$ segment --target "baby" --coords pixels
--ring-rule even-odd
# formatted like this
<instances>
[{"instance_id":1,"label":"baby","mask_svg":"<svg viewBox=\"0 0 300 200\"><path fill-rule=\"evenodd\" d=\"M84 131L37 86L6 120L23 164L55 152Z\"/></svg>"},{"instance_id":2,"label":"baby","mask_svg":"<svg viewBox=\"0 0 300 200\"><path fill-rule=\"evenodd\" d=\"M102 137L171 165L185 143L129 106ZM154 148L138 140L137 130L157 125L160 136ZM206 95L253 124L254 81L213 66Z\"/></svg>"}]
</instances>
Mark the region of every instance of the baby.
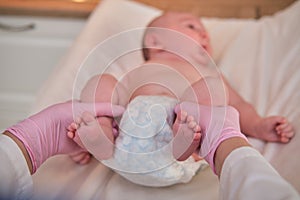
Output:
<instances>
[{"instance_id":1,"label":"baby","mask_svg":"<svg viewBox=\"0 0 300 200\"><path fill-rule=\"evenodd\" d=\"M140 135L133 136L139 138L157 136L153 138L153 143L149 150L154 151L161 147L152 146L167 145L172 141L172 154L176 160L183 161L199 150L201 138L201 130L198 119L191 113L181 109L174 116L174 108L179 102L186 101L209 105L219 106L228 105L235 107L240 113L241 131L247 135L267 141L287 143L294 135L293 128L286 118L281 116L260 117L252 106L243 99L228 83L223 76L219 76L206 66L208 62L205 55L203 49L210 55L212 54L209 37L203 25L197 17L187 13L167 12L153 20L147 27L158 28L147 30L144 37L144 52L145 63L130 72L119 81L111 75L105 74L94 77L88 82L81 95L81 100L88 102L109 102L127 107L120 123L120 136L114 135L114 128L113 119L108 117L102 117L95 119L86 112L82 118L70 125L68 135L71 139L76 137L76 131L91 132L99 131L99 123L103 133L102 142L98 145L100 150L97 158L104 160L111 158L114 153L116 143L133 138L125 138L133 132ZM82 164L88 162L90 154L80 154L73 156L74 160ZM134 143L141 143L141 140L129 142L132 148L137 148ZM198 45L189 46L191 42L186 42L186 37ZM175 33L183 35L183 38L177 37ZM145 125L151 130L145 131ZM152 125L157 128L151 129ZM168 32L162 30L173 30Z\"/></svg>"}]
</instances>

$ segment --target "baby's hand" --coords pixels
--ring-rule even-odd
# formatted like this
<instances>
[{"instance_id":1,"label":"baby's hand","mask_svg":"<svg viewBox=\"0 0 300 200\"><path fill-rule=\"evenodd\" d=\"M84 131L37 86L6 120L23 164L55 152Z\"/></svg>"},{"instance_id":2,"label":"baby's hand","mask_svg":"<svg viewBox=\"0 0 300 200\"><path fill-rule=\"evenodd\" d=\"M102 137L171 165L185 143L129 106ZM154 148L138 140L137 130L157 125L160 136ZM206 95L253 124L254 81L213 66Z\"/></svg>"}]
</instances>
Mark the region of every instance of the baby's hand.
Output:
<instances>
[{"instance_id":1,"label":"baby's hand","mask_svg":"<svg viewBox=\"0 0 300 200\"><path fill-rule=\"evenodd\" d=\"M256 127L257 137L264 140L271 142L279 142L286 143L290 141L294 135L294 131L292 126L285 117L279 116L272 116L270 117L262 118L258 123Z\"/></svg>"}]
</instances>

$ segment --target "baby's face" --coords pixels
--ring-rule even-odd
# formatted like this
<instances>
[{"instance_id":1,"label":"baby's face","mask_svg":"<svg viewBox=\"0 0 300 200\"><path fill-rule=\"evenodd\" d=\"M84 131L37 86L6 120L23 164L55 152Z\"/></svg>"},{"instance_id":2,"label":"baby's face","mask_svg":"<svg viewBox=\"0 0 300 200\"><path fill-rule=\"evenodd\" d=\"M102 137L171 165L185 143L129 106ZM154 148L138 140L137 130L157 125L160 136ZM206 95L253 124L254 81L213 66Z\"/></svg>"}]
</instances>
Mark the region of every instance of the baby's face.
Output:
<instances>
[{"instance_id":1,"label":"baby's face","mask_svg":"<svg viewBox=\"0 0 300 200\"><path fill-rule=\"evenodd\" d=\"M156 25L163 28L168 28L179 32L193 39L194 40L207 51L210 56L211 54L211 48L209 36L204 26L201 21L197 17L193 15L188 13L168 12L160 17L159 18Z\"/></svg>"}]
</instances>

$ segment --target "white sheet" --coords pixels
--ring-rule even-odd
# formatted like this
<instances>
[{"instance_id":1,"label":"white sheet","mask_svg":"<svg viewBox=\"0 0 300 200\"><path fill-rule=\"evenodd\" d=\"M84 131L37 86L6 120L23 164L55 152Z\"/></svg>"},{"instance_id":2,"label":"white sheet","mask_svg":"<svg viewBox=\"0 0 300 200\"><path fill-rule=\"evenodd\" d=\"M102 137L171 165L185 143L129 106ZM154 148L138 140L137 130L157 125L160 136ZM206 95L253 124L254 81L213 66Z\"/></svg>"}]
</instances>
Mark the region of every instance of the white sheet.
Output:
<instances>
[{"instance_id":1,"label":"white sheet","mask_svg":"<svg viewBox=\"0 0 300 200\"><path fill-rule=\"evenodd\" d=\"M295 127L296 135L289 144L266 143L253 139L251 141L281 174L287 180L300 192L300 177L299 173L300 165L299 153L300 149L300 138L299 134L300 128L300 110L299 105L300 93L298 89L300 82L300 28L299 24L300 14L300 2L298 1L287 9L271 17L266 17L259 20L223 19L203 19L210 34L214 51L213 57L232 85L241 95L255 106L261 115L269 115L278 114L285 115ZM37 196L42 195L52 199L63 196L72 199L192 199L218 199L218 180L208 168L197 175L190 183L177 185L165 188L149 188L136 185L127 181L100 164L95 160L87 166L79 166L75 164L66 156L58 156L46 162L34 176L35 192ZM75 78L81 63L88 54L100 41L104 41L107 37L129 29L145 26L150 19L160 14L160 11L134 2L126 1L116 1L104 0L96 9L81 34L55 71L42 88L36 104L35 111L53 103L69 99L73 96L77 97L86 81L94 74L101 71L100 61L95 58L90 60L87 67L81 68L79 77ZM134 64L143 61L137 52L135 61L126 60L125 64ZM117 65L123 70L127 70L121 59ZM75 95L71 95L75 84Z\"/></svg>"}]
</instances>

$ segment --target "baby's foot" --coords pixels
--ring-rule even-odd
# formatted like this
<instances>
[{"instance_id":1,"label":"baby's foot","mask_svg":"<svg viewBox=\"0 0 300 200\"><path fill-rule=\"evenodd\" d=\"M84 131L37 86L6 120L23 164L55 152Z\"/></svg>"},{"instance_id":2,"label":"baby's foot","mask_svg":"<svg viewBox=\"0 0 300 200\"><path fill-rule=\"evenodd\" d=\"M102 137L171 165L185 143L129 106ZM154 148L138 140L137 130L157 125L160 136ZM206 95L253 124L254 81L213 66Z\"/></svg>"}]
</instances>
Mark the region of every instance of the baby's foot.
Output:
<instances>
[{"instance_id":1,"label":"baby's foot","mask_svg":"<svg viewBox=\"0 0 300 200\"><path fill-rule=\"evenodd\" d=\"M193 154L200 145L201 133L201 128L196 122L193 116L188 115L187 112L181 110L181 111L178 112L175 122L173 125L173 132L174 136L173 145L173 156L179 161L183 161L185 160Z\"/></svg>"},{"instance_id":2,"label":"baby's foot","mask_svg":"<svg viewBox=\"0 0 300 200\"><path fill-rule=\"evenodd\" d=\"M294 131L292 126L287 120L285 117L277 116L272 116L270 117L262 118L258 123L256 127L256 134L251 136L253 136L270 142L277 142L286 143L290 141L294 135Z\"/></svg>"},{"instance_id":3,"label":"baby's foot","mask_svg":"<svg viewBox=\"0 0 300 200\"><path fill-rule=\"evenodd\" d=\"M87 149L99 160L107 159L111 157L113 153L114 143L114 139L113 130L111 126L106 126L110 120L105 117L95 119L93 115L87 112L82 113L82 118L76 120L76 123L72 123L69 127L69 130L74 130L68 132L68 137L72 138L77 144L86 149ZM86 160L86 157L82 155L81 157ZM77 158L81 156L76 155Z\"/></svg>"},{"instance_id":4,"label":"baby's foot","mask_svg":"<svg viewBox=\"0 0 300 200\"><path fill-rule=\"evenodd\" d=\"M83 165L89 163L91 159L91 155L90 153L86 151L81 151L83 152L77 152L69 155L72 160L77 163ZM76 137L76 131L79 127L79 123L74 122L70 124L67 130L68 130L67 136L72 139L80 146L84 149L85 149L84 146L78 137ZM81 119L77 119L76 121L81 121Z\"/></svg>"}]
</instances>

